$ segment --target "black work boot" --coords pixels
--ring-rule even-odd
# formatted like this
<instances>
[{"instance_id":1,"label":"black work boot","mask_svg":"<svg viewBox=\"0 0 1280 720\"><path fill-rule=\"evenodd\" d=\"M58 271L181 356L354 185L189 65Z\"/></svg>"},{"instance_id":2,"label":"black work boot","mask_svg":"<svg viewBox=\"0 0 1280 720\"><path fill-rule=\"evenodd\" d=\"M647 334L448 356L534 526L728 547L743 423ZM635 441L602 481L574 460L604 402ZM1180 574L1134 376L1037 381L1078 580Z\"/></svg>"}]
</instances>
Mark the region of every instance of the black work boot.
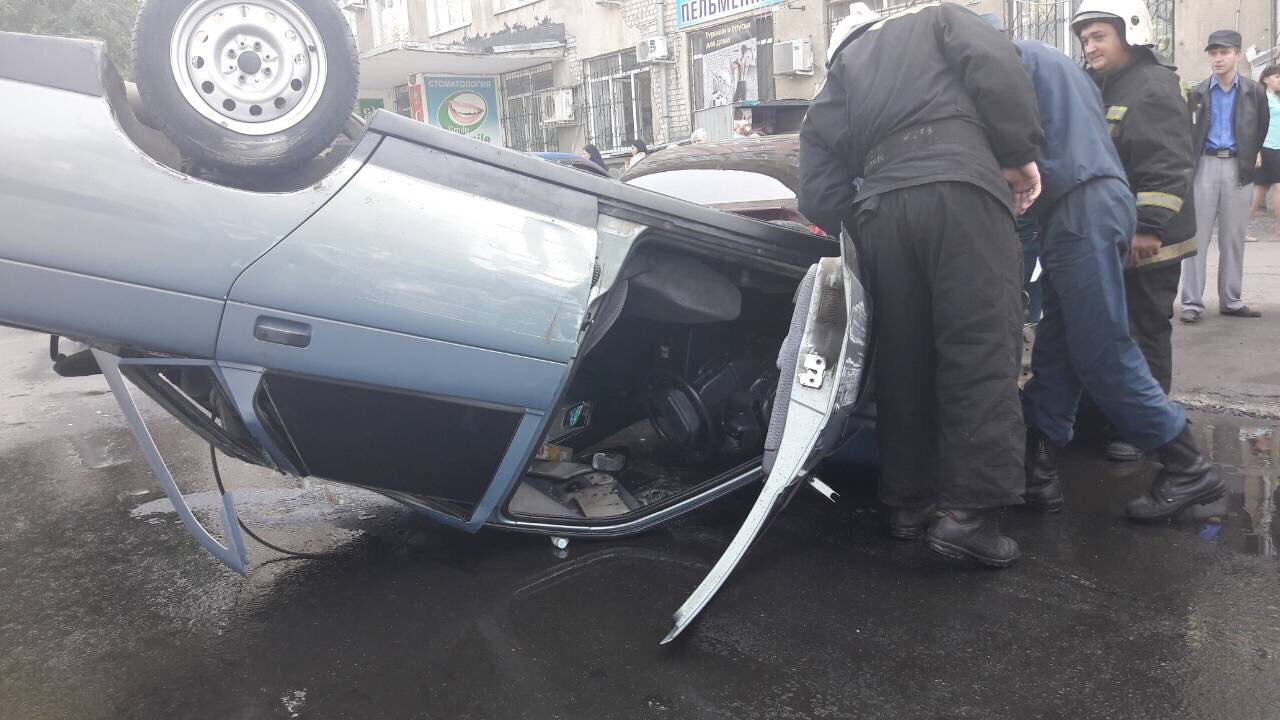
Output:
<instances>
[{"instance_id":1,"label":"black work boot","mask_svg":"<svg viewBox=\"0 0 1280 720\"><path fill-rule=\"evenodd\" d=\"M931 519L934 507L930 505L922 508L890 508L889 525L890 535L897 540L913 541L922 539Z\"/></svg>"},{"instance_id":2,"label":"black work boot","mask_svg":"<svg viewBox=\"0 0 1280 720\"><path fill-rule=\"evenodd\" d=\"M1107 459L1114 462L1137 462L1145 459L1146 455L1142 450L1131 444L1119 439L1114 439L1108 442L1104 450L1104 454Z\"/></svg>"},{"instance_id":3,"label":"black work boot","mask_svg":"<svg viewBox=\"0 0 1280 720\"><path fill-rule=\"evenodd\" d=\"M1026 477L1026 488L1023 498L1027 508L1046 513L1055 513L1061 510L1063 503L1063 495L1057 467L1057 456L1058 450L1043 434L1030 426L1027 430L1025 463Z\"/></svg>"},{"instance_id":4,"label":"black work boot","mask_svg":"<svg viewBox=\"0 0 1280 720\"><path fill-rule=\"evenodd\" d=\"M1177 437L1156 450L1156 454L1163 467L1159 472L1148 493L1133 500L1127 505L1127 513L1131 519L1141 522L1156 522L1168 519L1191 505L1212 503L1224 495L1225 488L1214 467L1205 460L1198 447L1188 425Z\"/></svg>"},{"instance_id":5,"label":"black work boot","mask_svg":"<svg viewBox=\"0 0 1280 720\"><path fill-rule=\"evenodd\" d=\"M1000 568L1011 567L1020 556L1018 545L1012 538L1001 535L995 523L984 519L979 512L970 510L944 510L937 511L926 535L928 547L934 552L952 559L971 558L984 565Z\"/></svg>"}]
</instances>

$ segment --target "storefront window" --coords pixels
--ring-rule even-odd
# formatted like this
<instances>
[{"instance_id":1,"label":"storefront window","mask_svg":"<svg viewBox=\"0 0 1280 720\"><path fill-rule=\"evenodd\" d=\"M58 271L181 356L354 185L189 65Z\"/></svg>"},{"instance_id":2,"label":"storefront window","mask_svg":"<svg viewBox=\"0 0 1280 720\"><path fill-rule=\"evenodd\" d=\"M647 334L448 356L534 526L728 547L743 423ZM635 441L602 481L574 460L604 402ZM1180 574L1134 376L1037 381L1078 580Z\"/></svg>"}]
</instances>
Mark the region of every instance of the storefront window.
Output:
<instances>
[{"instance_id":1,"label":"storefront window","mask_svg":"<svg viewBox=\"0 0 1280 720\"><path fill-rule=\"evenodd\" d=\"M412 117L411 98L408 84L396 86L394 90L394 112L405 117Z\"/></svg>"},{"instance_id":2,"label":"storefront window","mask_svg":"<svg viewBox=\"0 0 1280 720\"><path fill-rule=\"evenodd\" d=\"M706 30L689 32L692 65L693 109L698 110L746 101L772 100L776 97L772 63L773 26L770 14L756 17L735 21Z\"/></svg>"},{"instance_id":3,"label":"storefront window","mask_svg":"<svg viewBox=\"0 0 1280 720\"><path fill-rule=\"evenodd\" d=\"M548 64L528 70L502 75L503 115L502 119L503 133L508 147L525 152L559 151L555 128L543 124L543 94L553 87L553 77L552 66Z\"/></svg>"},{"instance_id":4,"label":"storefront window","mask_svg":"<svg viewBox=\"0 0 1280 720\"><path fill-rule=\"evenodd\" d=\"M638 65L634 49L586 60L584 84L586 88L588 141L593 143L604 152L623 151L631 139L639 139L647 143L653 143L652 77L648 68Z\"/></svg>"}]
</instances>

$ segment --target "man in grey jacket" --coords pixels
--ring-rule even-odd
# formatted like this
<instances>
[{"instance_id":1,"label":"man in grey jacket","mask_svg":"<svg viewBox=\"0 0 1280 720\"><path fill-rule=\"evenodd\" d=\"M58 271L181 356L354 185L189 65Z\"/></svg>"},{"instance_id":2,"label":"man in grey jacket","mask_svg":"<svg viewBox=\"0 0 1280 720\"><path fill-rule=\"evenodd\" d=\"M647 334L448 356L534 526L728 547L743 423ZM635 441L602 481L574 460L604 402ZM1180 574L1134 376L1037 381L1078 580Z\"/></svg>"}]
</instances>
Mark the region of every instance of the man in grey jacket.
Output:
<instances>
[{"instance_id":1,"label":"man in grey jacket","mask_svg":"<svg viewBox=\"0 0 1280 720\"><path fill-rule=\"evenodd\" d=\"M1218 228L1219 262L1218 279L1219 313L1226 316L1256 319L1261 313L1244 305L1241 298L1245 237L1251 203L1253 174L1269 127L1269 110L1265 90L1257 83L1239 74L1237 68L1240 58L1241 34L1230 29L1211 33L1206 49L1213 75L1199 84L1187 97L1193 111L1195 148L1199 154L1194 185L1198 254L1183 261L1182 323L1198 323L1204 310L1203 295L1206 278L1207 251L1216 221Z\"/></svg>"}]
</instances>

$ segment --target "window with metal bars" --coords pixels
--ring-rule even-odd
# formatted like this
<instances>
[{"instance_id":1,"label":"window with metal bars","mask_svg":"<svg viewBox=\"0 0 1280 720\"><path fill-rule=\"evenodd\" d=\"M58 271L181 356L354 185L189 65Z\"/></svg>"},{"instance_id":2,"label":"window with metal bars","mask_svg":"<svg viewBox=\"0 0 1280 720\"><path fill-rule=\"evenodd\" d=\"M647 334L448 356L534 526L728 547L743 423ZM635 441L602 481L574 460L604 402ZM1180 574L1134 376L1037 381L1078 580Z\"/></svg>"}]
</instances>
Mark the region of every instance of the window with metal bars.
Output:
<instances>
[{"instance_id":1,"label":"window with metal bars","mask_svg":"<svg viewBox=\"0 0 1280 720\"><path fill-rule=\"evenodd\" d=\"M472 21L471 12L471 0L428 0L428 30L430 35L437 35L469 25Z\"/></svg>"},{"instance_id":2,"label":"window with metal bars","mask_svg":"<svg viewBox=\"0 0 1280 720\"><path fill-rule=\"evenodd\" d=\"M1080 0L1009 0L1007 8L1007 25L1011 36L1020 39L1034 39L1080 58L1079 43L1070 26L1071 18L1080 4ZM1174 0L1145 0L1152 17L1152 29L1155 40L1155 49L1160 58L1169 62L1174 62Z\"/></svg>"},{"instance_id":3,"label":"window with metal bars","mask_svg":"<svg viewBox=\"0 0 1280 720\"><path fill-rule=\"evenodd\" d=\"M526 152L549 152L560 151L555 127L544 124L543 107L543 94L553 87L552 65L548 64L529 69L501 75L503 113L501 120L506 147Z\"/></svg>"},{"instance_id":4,"label":"window with metal bars","mask_svg":"<svg viewBox=\"0 0 1280 720\"><path fill-rule=\"evenodd\" d=\"M888 13L920 5L933 3L938 0L871 0L865 3L874 10L881 13ZM839 22L850 14L850 8L853 0L830 0L827 4L827 15L828 37Z\"/></svg>"},{"instance_id":5,"label":"window with metal bars","mask_svg":"<svg viewBox=\"0 0 1280 720\"><path fill-rule=\"evenodd\" d=\"M583 62L587 140L605 153L625 151L631 139L639 139L648 144L653 142L653 127L652 75L649 68L638 64L635 49L589 59Z\"/></svg>"}]
</instances>

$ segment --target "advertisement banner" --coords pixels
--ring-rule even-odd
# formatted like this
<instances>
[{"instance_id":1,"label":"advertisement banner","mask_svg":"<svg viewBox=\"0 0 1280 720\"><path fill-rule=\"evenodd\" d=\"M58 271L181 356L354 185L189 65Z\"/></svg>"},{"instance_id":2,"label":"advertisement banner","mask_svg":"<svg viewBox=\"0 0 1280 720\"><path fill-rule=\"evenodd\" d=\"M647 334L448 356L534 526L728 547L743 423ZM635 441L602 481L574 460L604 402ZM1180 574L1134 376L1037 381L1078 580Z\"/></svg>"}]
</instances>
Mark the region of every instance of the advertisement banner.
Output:
<instances>
[{"instance_id":1,"label":"advertisement banner","mask_svg":"<svg viewBox=\"0 0 1280 720\"><path fill-rule=\"evenodd\" d=\"M779 4L786 0L676 0L677 28L682 29L719 21L732 16Z\"/></svg>"},{"instance_id":2,"label":"advertisement banner","mask_svg":"<svg viewBox=\"0 0 1280 720\"><path fill-rule=\"evenodd\" d=\"M357 111L361 117L367 121L376 109L384 109L385 105L383 99L377 98L372 99L368 98L359 98L357 102Z\"/></svg>"},{"instance_id":3,"label":"advertisement banner","mask_svg":"<svg viewBox=\"0 0 1280 720\"><path fill-rule=\"evenodd\" d=\"M423 76L426 89L426 111L428 123L481 141L497 145L501 145L496 77Z\"/></svg>"},{"instance_id":4,"label":"advertisement banner","mask_svg":"<svg viewBox=\"0 0 1280 720\"><path fill-rule=\"evenodd\" d=\"M748 20L734 23L705 32L701 40L701 75L705 108L721 106L736 102L760 100L757 60L757 42L752 21Z\"/></svg>"},{"instance_id":5,"label":"advertisement banner","mask_svg":"<svg viewBox=\"0 0 1280 720\"><path fill-rule=\"evenodd\" d=\"M409 85L410 113L410 117L415 120L421 122L425 122L424 106L423 99L423 90L421 85L417 84Z\"/></svg>"}]
</instances>

